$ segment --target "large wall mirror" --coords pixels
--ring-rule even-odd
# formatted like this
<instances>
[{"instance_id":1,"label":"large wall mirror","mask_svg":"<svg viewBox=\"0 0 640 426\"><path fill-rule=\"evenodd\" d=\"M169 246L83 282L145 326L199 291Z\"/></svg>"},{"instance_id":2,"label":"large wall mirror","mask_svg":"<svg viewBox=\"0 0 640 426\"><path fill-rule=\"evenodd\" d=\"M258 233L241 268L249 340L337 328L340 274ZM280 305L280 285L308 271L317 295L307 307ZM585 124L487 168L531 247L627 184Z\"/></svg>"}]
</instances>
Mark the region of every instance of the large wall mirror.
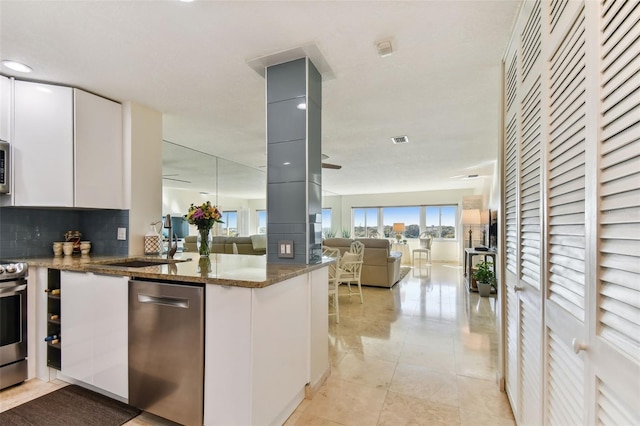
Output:
<instances>
[{"instance_id":1,"label":"large wall mirror","mask_svg":"<svg viewBox=\"0 0 640 426\"><path fill-rule=\"evenodd\" d=\"M214 235L235 235L246 236L266 233L267 220L266 203L266 170L255 169L174 143L163 140L163 216L168 213L174 218L184 217L191 203L198 204L208 201L220 208L223 213L225 224L216 226L213 230ZM323 234L339 235L342 225L341 196L327 191L323 191ZM196 227L184 225L184 234L197 235Z\"/></svg>"},{"instance_id":2,"label":"large wall mirror","mask_svg":"<svg viewBox=\"0 0 640 426\"><path fill-rule=\"evenodd\" d=\"M266 171L255 169L202 152L198 151L167 141L163 141L163 215L169 214L173 217L183 217L191 204L198 204L208 201L217 206L223 213L224 224L218 225L213 230L214 235L238 235L245 236L266 232ZM196 235L197 231L194 226L189 226L189 235Z\"/></svg>"}]
</instances>

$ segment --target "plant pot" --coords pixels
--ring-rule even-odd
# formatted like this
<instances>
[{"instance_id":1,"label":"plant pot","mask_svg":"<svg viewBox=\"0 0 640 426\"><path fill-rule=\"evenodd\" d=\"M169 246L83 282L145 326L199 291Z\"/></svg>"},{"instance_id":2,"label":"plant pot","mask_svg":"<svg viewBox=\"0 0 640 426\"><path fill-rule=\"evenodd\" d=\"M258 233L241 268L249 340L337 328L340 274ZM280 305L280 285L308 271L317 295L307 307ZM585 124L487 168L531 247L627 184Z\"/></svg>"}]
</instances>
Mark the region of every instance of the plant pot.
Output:
<instances>
[{"instance_id":1,"label":"plant pot","mask_svg":"<svg viewBox=\"0 0 640 426\"><path fill-rule=\"evenodd\" d=\"M482 297L486 297L490 296L491 290L491 284L478 282L477 284L479 295Z\"/></svg>"}]
</instances>

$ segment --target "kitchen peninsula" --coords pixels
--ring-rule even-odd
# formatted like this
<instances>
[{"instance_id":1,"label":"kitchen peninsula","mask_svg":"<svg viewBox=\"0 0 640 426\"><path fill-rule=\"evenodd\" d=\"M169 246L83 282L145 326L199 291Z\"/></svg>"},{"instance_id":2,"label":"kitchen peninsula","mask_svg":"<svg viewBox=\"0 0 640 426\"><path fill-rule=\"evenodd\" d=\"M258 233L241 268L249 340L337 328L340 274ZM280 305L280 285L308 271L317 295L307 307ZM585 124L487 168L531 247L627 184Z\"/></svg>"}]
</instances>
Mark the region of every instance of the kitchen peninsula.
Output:
<instances>
[{"instance_id":1,"label":"kitchen peninsula","mask_svg":"<svg viewBox=\"0 0 640 426\"><path fill-rule=\"evenodd\" d=\"M142 257L67 257L28 259L30 267L29 286L31 292L29 316L33 325L29 330L30 376L48 380L58 377L66 381L65 358L65 316L61 315L62 368L60 372L47 367L46 344L42 341L47 334L47 296L45 292L51 271L81 275L91 287L92 277L114 277L121 289L130 278L167 283L203 286L205 299L204 366L204 425L243 425L282 424L302 400L306 393L317 389L329 373L327 338L328 332L327 309L327 263L312 265L267 264L265 256L215 254L203 259L188 259L185 252L184 258L176 257L176 262L140 267L108 265ZM99 385L99 371L93 371L95 382L79 380L90 388L128 402L127 384L117 383L112 388ZM113 295L117 305L107 315L118 312L118 324L126 324L127 307L121 290L117 290L119 296ZM122 375L127 366L117 365L109 379ZM71 297L62 280L60 298ZM94 370L100 369L101 363L94 359L91 365ZM118 336L120 343L127 340L121 335L126 333L126 328ZM113 303L101 297L98 305Z\"/></svg>"}]
</instances>

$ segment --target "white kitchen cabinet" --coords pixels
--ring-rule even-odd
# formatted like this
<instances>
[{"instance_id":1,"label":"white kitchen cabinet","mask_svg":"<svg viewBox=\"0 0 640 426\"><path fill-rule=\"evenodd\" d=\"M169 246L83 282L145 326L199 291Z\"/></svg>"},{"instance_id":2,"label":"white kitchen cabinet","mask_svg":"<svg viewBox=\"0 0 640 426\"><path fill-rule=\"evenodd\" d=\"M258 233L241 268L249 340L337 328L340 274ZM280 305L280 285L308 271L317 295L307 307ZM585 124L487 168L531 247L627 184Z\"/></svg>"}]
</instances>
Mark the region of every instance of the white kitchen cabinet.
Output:
<instances>
[{"instance_id":1,"label":"white kitchen cabinet","mask_svg":"<svg viewBox=\"0 0 640 426\"><path fill-rule=\"evenodd\" d=\"M74 89L75 119L74 123L75 137L75 168L74 182L75 186L75 207L124 209L124 162L122 128L122 108L120 104L78 89Z\"/></svg>"},{"instance_id":2,"label":"white kitchen cabinet","mask_svg":"<svg viewBox=\"0 0 640 426\"><path fill-rule=\"evenodd\" d=\"M124 156L122 132L122 109L120 104L78 89L32 82L15 81L15 118L13 146L14 196L12 204L16 206L41 206L124 209Z\"/></svg>"},{"instance_id":3,"label":"white kitchen cabinet","mask_svg":"<svg viewBox=\"0 0 640 426\"><path fill-rule=\"evenodd\" d=\"M72 88L15 80L14 85L15 94L14 105L14 138L12 142L13 158L14 206L40 206L73 207L73 117Z\"/></svg>"},{"instance_id":4,"label":"white kitchen cabinet","mask_svg":"<svg viewBox=\"0 0 640 426\"><path fill-rule=\"evenodd\" d=\"M6 141L10 141L10 120L11 98L11 79L0 75L0 140Z\"/></svg>"},{"instance_id":5,"label":"white kitchen cabinet","mask_svg":"<svg viewBox=\"0 0 640 426\"><path fill-rule=\"evenodd\" d=\"M327 315L328 269L323 268L262 288L249 288L208 285L205 294L205 392L204 425L260 425L283 424L303 399L307 383L312 391L319 388L330 369L327 342L328 326Z\"/></svg>"},{"instance_id":6,"label":"white kitchen cabinet","mask_svg":"<svg viewBox=\"0 0 640 426\"><path fill-rule=\"evenodd\" d=\"M121 397L128 398L128 277L100 275L96 274L62 271L61 276L61 322L62 366L61 372L64 376L76 379Z\"/></svg>"}]
</instances>

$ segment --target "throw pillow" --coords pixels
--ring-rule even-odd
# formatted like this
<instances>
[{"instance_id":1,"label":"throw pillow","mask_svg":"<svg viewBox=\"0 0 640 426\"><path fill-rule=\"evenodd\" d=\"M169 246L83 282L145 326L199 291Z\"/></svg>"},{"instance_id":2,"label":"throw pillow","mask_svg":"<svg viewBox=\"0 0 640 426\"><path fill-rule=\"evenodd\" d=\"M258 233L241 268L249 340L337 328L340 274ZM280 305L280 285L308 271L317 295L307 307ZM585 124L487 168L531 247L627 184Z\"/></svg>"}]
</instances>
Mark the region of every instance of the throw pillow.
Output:
<instances>
[{"instance_id":1,"label":"throw pillow","mask_svg":"<svg viewBox=\"0 0 640 426\"><path fill-rule=\"evenodd\" d=\"M266 240L266 234L255 234L257 235L252 235L250 236L252 243L253 249L256 250L265 250L266 248L267 241Z\"/></svg>"}]
</instances>

